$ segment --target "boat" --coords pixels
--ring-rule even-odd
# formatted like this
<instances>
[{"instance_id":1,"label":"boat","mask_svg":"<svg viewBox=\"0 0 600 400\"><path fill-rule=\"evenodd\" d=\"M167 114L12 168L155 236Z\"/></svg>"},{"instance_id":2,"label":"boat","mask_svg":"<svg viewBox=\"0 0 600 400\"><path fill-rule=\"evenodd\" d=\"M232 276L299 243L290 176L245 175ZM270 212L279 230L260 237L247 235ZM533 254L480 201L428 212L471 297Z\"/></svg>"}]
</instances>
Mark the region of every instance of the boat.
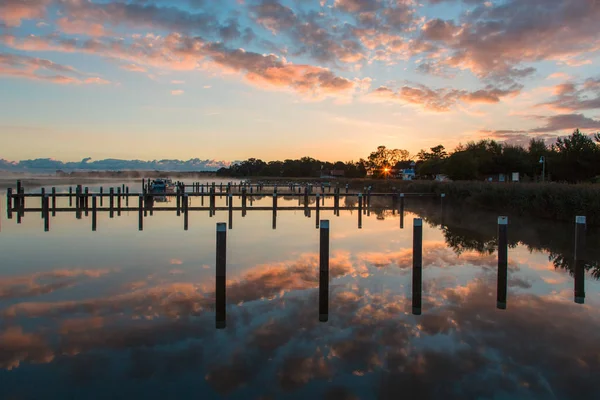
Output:
<instances>
[{"instance_id":1,"label":"boat","mask_svg":"<svg viewBox=\"0 0 600 400\"><path fill-rule=\"evenodd\" d=\"M150 181L149 186L149 191L152 193L175 193L175 185L171 179L165 178L159 178L154 180Z\"/></svg>"}]
</instances>

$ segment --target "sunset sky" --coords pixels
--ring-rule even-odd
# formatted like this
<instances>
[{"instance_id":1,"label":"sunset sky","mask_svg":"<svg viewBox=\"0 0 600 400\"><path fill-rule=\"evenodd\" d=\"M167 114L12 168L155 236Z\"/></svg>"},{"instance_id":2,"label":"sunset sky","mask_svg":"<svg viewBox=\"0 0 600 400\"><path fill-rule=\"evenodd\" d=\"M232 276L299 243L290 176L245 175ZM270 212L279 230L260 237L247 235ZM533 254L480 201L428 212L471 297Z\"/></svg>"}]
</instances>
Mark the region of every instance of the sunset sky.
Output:
<instances>
[{"instance_id":1,"label":"sunset sky","mask_svg":"<svg viewBox=\"0 0 600 400\"><path fill-rule=\"evenodd\" d=\"M553 138L579 128L588 133L600 131L600 0L102 0L0 0L0 158L13 160L48 157L72 162L87 157L153 160L162 158L236 160L254 157L270 160L308 156L328 160L364 158L379 145L410 150L412 154L441 143L451 150L459 143L488 137L525 144L530 137Z\"/></svg>"}]
</instances>

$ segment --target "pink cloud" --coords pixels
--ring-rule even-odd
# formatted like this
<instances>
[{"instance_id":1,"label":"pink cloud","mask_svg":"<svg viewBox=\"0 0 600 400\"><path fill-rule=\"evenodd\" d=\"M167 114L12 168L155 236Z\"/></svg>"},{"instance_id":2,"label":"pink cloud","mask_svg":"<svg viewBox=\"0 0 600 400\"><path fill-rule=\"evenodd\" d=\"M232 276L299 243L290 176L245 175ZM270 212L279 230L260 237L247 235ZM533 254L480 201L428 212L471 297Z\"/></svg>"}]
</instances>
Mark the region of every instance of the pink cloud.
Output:
<instances>
[{"instance_id":1,"label":"pink cloud","mask_svg":"<svg viewBox=\"0 0 600 400\"><path fill-rule=\"evenodd\" d=\"M89 36L99 37L106 36L109 34L104 28L101 24L87 21L83 20L75 20L64 17L57 20L56 23L57 27L63 32L69 34L81 34Z\"/></svg>"},{"instance_id":2,"label":"pink cloud","mask_svg":"<svg viewBox=\"0 0 600 400\"><path fill-rule=\"evenodd\" d=\"M50 2L50 0L3 0L0 4L0 20L10 27L16 27L20 26L22 20L35 19L40 19L45 17L46 11L46 7Z\"/></svg>"},{"instance_id":3,"label":"pink cloud","mask_svg":"<svg viewBox=\"0 0 600 400\"><path fill-rule=\"evenodd\" d=\"M502 97L517 95L522 87L516 86L508 90L504 90L491 86L472 92L450 88L432 89L425 85L419 84L410 86L406 85L395 91L388 87L383 86L378 88L369 94L368 98L385 102L389 101L417 105L421 106L426 109L438 112L444 112L448 111L459 102L470 103L486 103L491 104L500 102Z\"/></svg>"}]
</instances>

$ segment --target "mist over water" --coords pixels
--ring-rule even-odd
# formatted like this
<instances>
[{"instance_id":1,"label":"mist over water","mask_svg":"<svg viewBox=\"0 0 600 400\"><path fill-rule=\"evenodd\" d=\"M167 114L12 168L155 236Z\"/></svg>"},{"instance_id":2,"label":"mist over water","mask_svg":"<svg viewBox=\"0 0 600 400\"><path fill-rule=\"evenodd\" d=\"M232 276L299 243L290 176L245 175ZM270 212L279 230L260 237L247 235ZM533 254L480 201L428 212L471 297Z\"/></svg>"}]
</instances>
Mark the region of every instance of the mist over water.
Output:
<instances>
[{"instance_id":1,"label":"mist over water","mask_svg":"<svg viewBox=\"0 0 600 400\"><path fill-rule=\"evenodd\" d=\"M446 206L442 215L439 200L407 197L402 230L399 214L386 199L375 199L359 230L357 210L343 210L335 217L332 198L327 198L319 216L330 221L329 322L319 322L318 301L319 273L319 230L315 228L315 210L307 217L298 199L280 195L277 206L298 208L277 211L274 230L271 196L249 198L247 214L234 210L232 229L227 230L227 328L215 330L215 223L228 221L228 211L189 211L189 230L183 230L183 218L172 211L155 211L144 218L143 232L138 230L138 212L125 210L111 219L107 211L98 212L96 233L91 231L90 215L77 219L75 212L57 212L47 233L39 212L26 212L20 224L6 216L6 196L1 196L0 247L0 384L5 398L201 398L205 399L288 398L365 399L429 398L594 399L600 395L595 377L600 373L597 333L600 328L600 292L596 230L588 229L584 305L573 302L573 225L509 216L509 245L507 310L496 309L497 269L496 214ZM423 218L423 284L422 315L411 314L413 218ZM225 196L216 195L217 207L225 207ZM68 207L68 198L59 197L57 207ZM201 207L201 200L193 197L189 207ZM27 206L39 207L38 199L27 199ZM341 199L341 207L354 205L354 201ZM234 197L234 207L240 207L240 197Z\"/></svg>"}]
</instances>

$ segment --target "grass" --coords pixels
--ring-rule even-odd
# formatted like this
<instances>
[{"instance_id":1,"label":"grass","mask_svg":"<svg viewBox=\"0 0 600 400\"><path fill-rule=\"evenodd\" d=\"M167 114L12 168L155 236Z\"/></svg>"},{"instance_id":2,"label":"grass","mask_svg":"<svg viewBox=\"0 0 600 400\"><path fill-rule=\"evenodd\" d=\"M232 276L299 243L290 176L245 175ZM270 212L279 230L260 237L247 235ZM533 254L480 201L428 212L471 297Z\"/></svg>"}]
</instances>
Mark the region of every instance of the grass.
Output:
<instances>
[{"instance_id":1,"label":"grass","mask_svg":"<svg viewBox=\"0 0 600 400\"><path fill-rule=\"evenodd\" d=\"M588 225L600 225L600 184L527 183L500 183L465 181L443 182L419 180L413 181L361 179L336 179L342 188L347 183L355 191L361 191L366 186L371 186L374 192L389 192L396 191L406 193L433 193L437 194L446 193L446 201L502 212L507 212L547 219L572 222L577 215L586 216ZM320 179L288 179L274 180L269 177L268 181L289 182L320 182Z\"/></svg>"}]
</instances>

